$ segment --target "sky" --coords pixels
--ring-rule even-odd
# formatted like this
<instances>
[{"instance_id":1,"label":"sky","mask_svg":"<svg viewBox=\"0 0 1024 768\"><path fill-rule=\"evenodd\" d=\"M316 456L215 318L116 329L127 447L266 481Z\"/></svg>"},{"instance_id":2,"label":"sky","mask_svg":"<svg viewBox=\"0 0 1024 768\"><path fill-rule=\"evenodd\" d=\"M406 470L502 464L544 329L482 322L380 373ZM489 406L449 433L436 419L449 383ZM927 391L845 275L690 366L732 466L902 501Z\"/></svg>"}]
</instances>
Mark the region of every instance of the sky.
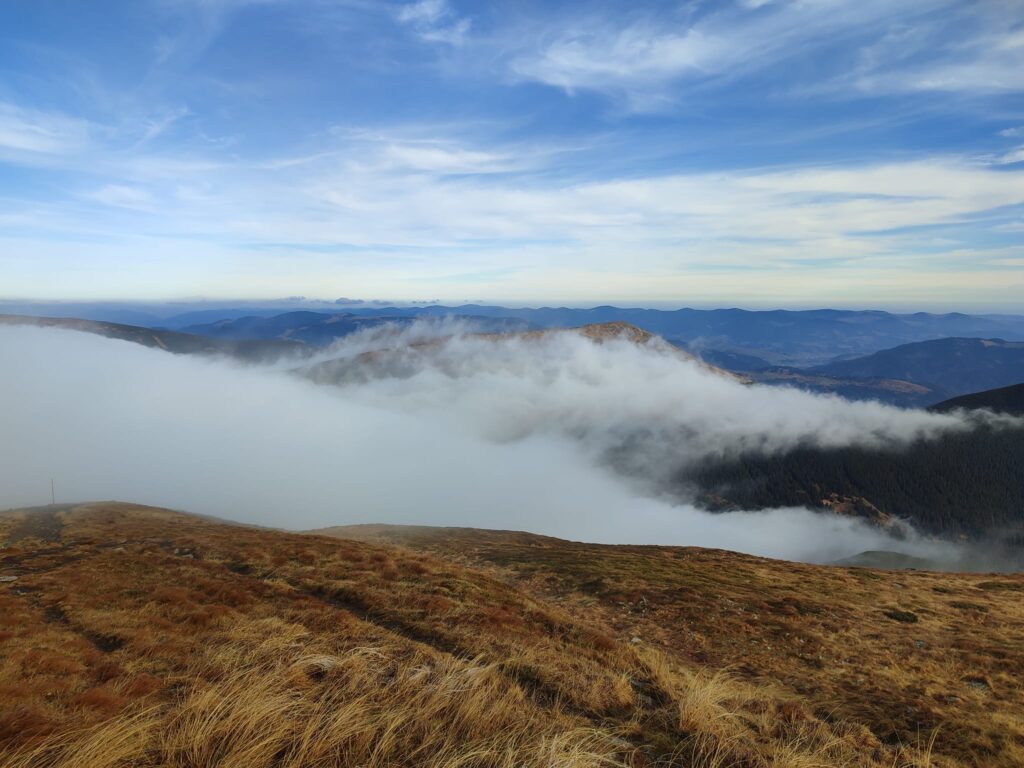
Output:
<instances>
[{"instance_id":1,"label":"sky","mask_svg":"<svg viewBox=\"0 0 1024 768\"><path fill-rule=\"evenodd\" d=\"M252 298L295 296L522 304L787 307L818 306L1024 311L1024 0L720 0L716 2L498 2L350 0L37 0L0 4L0 298L164 300L183 297Z\"/></svg>"}]
</instances>

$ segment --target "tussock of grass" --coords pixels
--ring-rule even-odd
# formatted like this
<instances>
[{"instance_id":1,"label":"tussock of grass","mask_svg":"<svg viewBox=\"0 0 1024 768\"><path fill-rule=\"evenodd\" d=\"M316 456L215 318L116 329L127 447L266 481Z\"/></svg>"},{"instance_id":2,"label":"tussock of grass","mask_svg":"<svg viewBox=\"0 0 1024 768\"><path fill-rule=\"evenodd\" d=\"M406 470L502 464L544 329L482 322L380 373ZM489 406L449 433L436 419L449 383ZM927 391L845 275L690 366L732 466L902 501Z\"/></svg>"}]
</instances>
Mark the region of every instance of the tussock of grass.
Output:
<instances>
[{"instance_id":1,"label":"tussock of grass","mask_svg":"<svg viewBox=\"0 0 1024 768\"><path fill-rule=\"evenodd\" d=\"M232 627L231 635L258 637L271 630L273 639L258 646L234 641L213 649L188 668L184 677L193 681L179 701L132 711L82 731L74 731L30 748L14 748L0 755L4 768L119 768L130 766L281 768L419 766L446 768L485 766L563 766L567 768L623 764L623 743L609 732L582 725L557 712L539 710L495 666L380 647L357 647L341 655L306 654L298 644L286 642L289 627L264 622Z\"/></svg>"}]
</instances>

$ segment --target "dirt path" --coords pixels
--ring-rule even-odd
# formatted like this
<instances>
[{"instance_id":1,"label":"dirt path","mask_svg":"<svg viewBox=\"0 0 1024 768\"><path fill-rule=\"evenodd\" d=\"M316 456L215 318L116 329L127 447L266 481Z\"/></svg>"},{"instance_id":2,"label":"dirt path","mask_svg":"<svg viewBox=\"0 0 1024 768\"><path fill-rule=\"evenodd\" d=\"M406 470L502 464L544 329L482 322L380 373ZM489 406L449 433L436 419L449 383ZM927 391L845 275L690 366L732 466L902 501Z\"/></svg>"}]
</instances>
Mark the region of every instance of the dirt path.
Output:
<instances>
[{"instance_id":1,"label":"dirt path","mask_svg":"<svg viewBox=\"0 0 1024 768\"><path fill-rule=\"evenodd\" d=\"M11 543L15 543L25 539L33 538L49 542L60 542L63 525L58 513L71 509L76 505L69 504L59 504L31 508L23 510L24 518L11 531L7 540Z\"/></svg>"}]
</instances>

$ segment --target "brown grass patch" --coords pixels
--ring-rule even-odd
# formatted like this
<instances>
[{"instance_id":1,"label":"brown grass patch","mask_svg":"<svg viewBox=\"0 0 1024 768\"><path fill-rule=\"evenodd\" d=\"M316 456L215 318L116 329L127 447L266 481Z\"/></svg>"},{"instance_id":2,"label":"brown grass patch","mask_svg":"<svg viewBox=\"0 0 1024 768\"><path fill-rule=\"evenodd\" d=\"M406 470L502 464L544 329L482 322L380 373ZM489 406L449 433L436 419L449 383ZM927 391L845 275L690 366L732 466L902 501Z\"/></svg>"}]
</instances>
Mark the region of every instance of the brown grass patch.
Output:
<instances>
[{"instance_id":1,"label":"brown grass patch","mask_svg":"<svg viewBox=\"0 0 1024 768\"><path fill-rule=\"evenodd\" d=\"M60 541L20 542L19 581L0 589L0 625L10 634L0 647L0 767L5 768L175 768L379 766L494 767L654 766L759 768L1016 766L1022 763L1021 676L1023 613L1012 588L977 588L986 578L823 569L706 551L580 545L523 535L421 531L396 546L229 526L161 510L105 503L61 512ZM884 617L884 610L912 611L919 622L910 624Z\"/></svg>"}]
</instances>

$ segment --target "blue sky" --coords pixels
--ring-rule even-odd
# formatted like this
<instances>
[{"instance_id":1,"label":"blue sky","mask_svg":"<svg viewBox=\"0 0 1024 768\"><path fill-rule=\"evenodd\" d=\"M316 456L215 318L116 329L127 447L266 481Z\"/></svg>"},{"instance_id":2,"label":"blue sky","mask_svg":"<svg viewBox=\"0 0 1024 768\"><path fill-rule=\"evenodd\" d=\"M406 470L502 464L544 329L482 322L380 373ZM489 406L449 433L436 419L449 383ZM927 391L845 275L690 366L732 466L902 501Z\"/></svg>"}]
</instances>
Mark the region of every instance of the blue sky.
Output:
<instances>
[{"instance_id":1,"label":"blue sky","mask_svg":"<svg viewBox=\"0 0 1024 768\"><path fill-rule=\"evenodd\" d=\"M503 2L324 0L139 0L123 2L37 0L0 5L0 296L11 298L347 297L521 303L784 306L856 306L1024 310L1024 1L747 0L711 2Z\"/></svg>"}]
</instances>

